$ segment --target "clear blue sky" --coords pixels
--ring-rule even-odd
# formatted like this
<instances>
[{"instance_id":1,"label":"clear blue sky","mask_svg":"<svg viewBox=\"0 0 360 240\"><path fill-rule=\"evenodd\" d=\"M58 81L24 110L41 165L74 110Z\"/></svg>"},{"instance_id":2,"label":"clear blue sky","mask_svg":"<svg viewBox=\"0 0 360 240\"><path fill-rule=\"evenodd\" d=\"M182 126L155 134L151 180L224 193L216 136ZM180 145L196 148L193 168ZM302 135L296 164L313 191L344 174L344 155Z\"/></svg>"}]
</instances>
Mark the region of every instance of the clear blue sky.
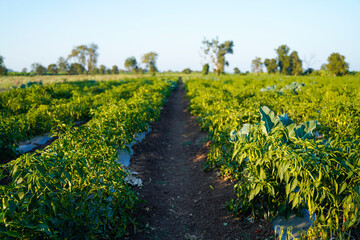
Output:
<instances>
[{"instance_id":1,"label":"clear blue sky","mask_svg":"<svg viewBox=\"0 0 360 240\"><path fill-rule=\"evenodd\" d=\"M233 55L226 55L231 65L225 70L231 72L234 67L239 67L241 71L250 70L251 60L256 57L271 58L276 56L274 49L283 44L287 44L291 50L296 50L301 58L310 60L311 67L318 69L332 52L338 52L345 56L351 70L360 70L360 0L304 0L300 1L282 0L231 1L227 0L218 1L188 0L173 1L157 0L103 0L99 1L87 0L0 0L0 53L5 59L5 64L8 68L18 71L25 67L29 70L32 63L37 62L46 66L57 61L60 56L66 57L76 45L95 43L99 46L99 63L110 67L115 64L122 68L127 57L134 56L140 61L141 55L152 50L158 53L158 67L160 71L173 70L182 70L188 67L199 71L204 61L200 54L201 43L204 38L211 39L218 36L220 41L233 40L235 45Z\"/></svg>"}]
</instances>

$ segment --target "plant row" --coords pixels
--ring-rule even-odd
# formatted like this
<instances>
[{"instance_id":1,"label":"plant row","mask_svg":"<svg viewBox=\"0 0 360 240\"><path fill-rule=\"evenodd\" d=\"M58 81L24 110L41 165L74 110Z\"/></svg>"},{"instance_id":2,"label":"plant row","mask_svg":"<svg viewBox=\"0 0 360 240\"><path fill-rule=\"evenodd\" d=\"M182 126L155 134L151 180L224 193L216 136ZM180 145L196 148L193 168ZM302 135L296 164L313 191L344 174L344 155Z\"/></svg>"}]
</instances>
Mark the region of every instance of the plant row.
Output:
<instances>
[{"instance_id":1,"label":"plant row","mask_svg":"<svg viewBox=\"0 0 360 240\"><path fill-rule=\"evenodd\" d=\"M0 122L0 158L4 161L15 157L18 153L17 149L19 141L27 140L34 136L60 130L66 126L73 125L77 122L85 122L91 119L93 110L114 99L130 98L136 89L146 83L147 80L129 80L125 81L112 81L102 82L88 81L59 84L55 84L46 86L34 85L27 89L18 89L0 94L2 106L1 111L2 116Z\"/></svg>"},{"instance_id":2,"label":"plant row","mask_svg":"<svg viewBox=\"0 0 360 240\"><path fill-rule=\"evenodd\" d=\"M293 212L300 213L303 208L308 210L314 221L313 226L306 234L327 239L331 237L344 238L350 236L351 232L360 222L358 208L360 201L360 191L358 184L360 180L359 143L359 109L358 78L341 78L336 82L331 78L280 77L254 78L243 77L212 80L208 79L187 80L185 84L192 114L197 115L201 126L209 132L209 137L212 142L206 166L219 168L224 175L229 175L237 182L234 189L237 197L231 201L228 206L235 213L244 212L271 220L278 215L288 216Z\"/></svg>"},{"instance_id":3,"label":"plant row","mask_svg":"<svg viewBox=\"0 0 360 240\"><path fill-rule=\"evenodd\" d=\"M3 176L7 171L12 179L11 183L5 186L1 186L0 197L0 234L2 238L41 239L112 239L121 237L137 226L134 214L138 196L124 181L127 173L117 161L117 151L123 148L133 140L136 133L148 130L148 124L159 118L161 108L176 82L152 79L145 82L133 92L132 97L126 99L119 98L104 99L104 104L93 111L93 118L86 124L79 127L69 127L63 132L58 134L58 139L42 151L31 154L25 154L3 166Z\"/></svg>"}]
</instances>

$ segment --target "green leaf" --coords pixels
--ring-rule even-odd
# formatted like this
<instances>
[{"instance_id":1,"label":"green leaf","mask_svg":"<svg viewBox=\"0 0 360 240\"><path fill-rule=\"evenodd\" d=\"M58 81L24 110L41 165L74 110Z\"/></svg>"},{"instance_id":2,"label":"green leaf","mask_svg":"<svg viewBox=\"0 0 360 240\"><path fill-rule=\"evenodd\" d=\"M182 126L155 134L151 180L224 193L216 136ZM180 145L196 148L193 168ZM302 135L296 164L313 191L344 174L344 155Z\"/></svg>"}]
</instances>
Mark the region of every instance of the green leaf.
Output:
<instances>
[{"instance_id":1,"label":"green leaf","mask_svg":"<svg viewBox=\"0 0 360 240\"><path fill-rule=\"evenodd\" d=\"M51 206L55 216L57 215L56 207L54 203L52 202L51 201Z\"/></svg>"},{"instance_id":2,"label":"green leaf","mask_svg":"<svg viewBox=\"0 0 360 240\"><path fill-rule=\"evenodd\" d=\"M263 187L259 184L257 184L255 188L256 189L251 190L250 193L249 198L250 202L257 194L258 196L258 194L262 188Z\"/></svg>"},{"instance_id":3,"label":"green leaf","mask_svg":"<svg viewBox=\"0 0 360 240\"><path fill-rule=\"evenodd\" d=\"M10 212L13 217L16 207L16 203L15 205L14 199L13 201L12 199L8 201L9 207Z\"/></svg>"},{"instance_id":4,"label":"green leaf","mask_svg":"<svg viewBox=\"0 0 360 240\"><path fill-rule=\"evenodd\" d=\"M12 231L6 231L8 232L3 232L4 234L10 237L13 237L21 239L22 237L18 232Z\"/></svg>"},{"instance_id":5,"label":"green leaf","mask_svg":"<svg viewBox=\"0 0 360 240\"><path fill-rule=\"evenodd\" d=\"M311 120L313 121L308 121L301 124L295 127L294 130L296 134L296 137L299 138L305 139L309 139L314 137L314 133L313 132L319 124L316 120Z\"/></svg>"},{"instance_id":6,"label":"green leaf","mask_svg":"<svg viewBox=\"0 0 360 240\"><path fill-rule=\"evenodd\" d=\"M290 192L294 191L294 190L296 187L298 183L298 181L296 177L295 177L293 181L292 182L290 190Z\"/></svg>"},{"instance_id":7,"label":"green leaf","mask_svg":"<svg viewBox=\"0 0 360 240\"><path fill-rule=\"evenodd\" d=\"M302 138L305 134L305 126L301 124L302 125L298 125L294 127L293 131L294 131L297 138Z\"/></svg>"},{"instance_id":8,"label":"green leaf","mask_svg":"<svg viewBox=\"0 0 360 240\"><path fill-rule=\"evenodd\" d=\"M335 185L335 192L337 195L338 191L338 184L334 178L333 183L334 187Z\"/></svg>"},{"instance_id":9,"label":"green leaf","mask_svg":"<svg viewBox=\"0 0 360 240\"><path fill-rule=\"evenodd\" d=\"M84 178L84 176L82 168L80 167L78 163L76 163L76 169L79 175L83 180Z\"/></svg>"},{"instance_id":10,"label":"green leaf","mask_svg":"<svg viewBox=\"0 0 360 240\"><path fill-rule=\"evenodd\" d=\"M17 195L19 198L19 200L22 200L25 195L26 194L22 191L20 191L20 193L19 191Z\"/></svg>"},{"instance_id":11,"label":"green leaf","mask_svg":"<svg viewBox=\"0 0 360 240\"><path fill-rule=\"evenodd\" d=\"M69 181L70 183L71 181L71 175L68 173L70 172L64 171L64 173L66 177Z\"/></svg>"},{"instance_id":12,"label":"green leaf","mask_svg":"<svg viewBox=\"0 0 360 240\"><path fill-rule=\"evenodd\" d=\"M347 187L347 183L345 182L341 185L339 193L340 195Z\"/></svg>"},{"instance_id":13,"label":"green leaf","mask_svg":"<svg viewBox=\"0 0 360 240\"><path fill-rule=\"evenodd\" d=\"M259 110L262 118L263 124L263 131L265 134L269 134L273 128L279 125L282 125L281 121L276 116L274 112L270 110L267 106L261 106Z\"/></svg>"},{"instance_id":14,"label":"green leaf","mask_svg":"<svg viewBox=\"0 0 360 240\"><path fill-rule=\"evenodd\" d=\"M265 180L266 178L266 174L264 170L262 169L264 168L260 168L260 179Z\"/></svg>"},{"instance_id":15,"label":"green leaf","mask_svg":"<svg viewBox=\"0 0 360 240\"><path fill-rule=\"evenodd\" d=\"M8 207L8 200L6 198L2 198L2 208L5 209Z\"/></svg>"},{"instance_id":16,"label":"green leaf","mask_svg":"<svg viewBox=\"0 0 360 240\"><path fill-rule=\"evenodd\" d=\"M308 138L312 138L314 137L314 133L313 132L319 124L316 120L310 120L312 121L308 121L304 123L301 124L304 125L305 129L304 127L305 135L301 138L305 139Z\"/></svg>"},{"instance_id":17,"label":"green leaf","mask_svg":"<svg viewBox=\"0 0 360 240\"><path fill-rule=\"evenodd\" d=\"M232 130L230 134L229 141L233 143L237 142L239 140L237 134L236 130Z\"/></svg>"},{"instance_id":18,"label":"green leaf","mask_svg":"<svg viewBox=\"0 0 360 240\"><path fill-rule=\"evenodd\" d=\"M253 126L250 124L244 124L241 130L237 132L234 129L230 134L230 142L234 143L240 141L238 140L245 141L249 139L250 132L250 128Z\"/></svg>"},{"instance_id":19,"label":"green leaf","mask_svg":"<svg viewBox=\"0 0 360 240\"><path fill-rule=\"evenodd\" d=\"M294 127L295 129L296 125L294 122L293 124L291 124L286 127L288 131L289 138L294 138L296 137L296 133Z\"/></svg>"},{"instance_id":20,"label":"green leaf","mask_svg":"<svg viewBox=\"0 0 360 240\"><path fill-rule=\"evenodd\" d=\"M294 123L287 115L285 112L283 115L278 116L279 119L284 126L287 126Z\"/></svg>"},{"instance_id":21,"label":"green leaf","mask_svg":"<svg viewBox=\"0 0 360 240\"><path fill-rule=\"evenodd\" d=\"M286 196L288 196L290 192L290 184L286 184L285 189Z\"/></svg>"},{"instance_id":22,"label":"green leaf","mask_svg":"<svg viewBox=\"0 0 360 240\"><path fill-rule=\"evenodd\" d=\"M289 167L289 164L287 163L283 163L285 164L281 164L279 167L279 176L281 182L283 179L285 174L286 174Z\"/></svg>"},{"instance_id":23,"label":"green leaf","mask_svg":"<svg viewBox=\"0 0 360 240\"><path fill-rule=\"evenodd\" d=\"M28 211L31 211L35 207L37 202L37 198L36 195L33 195L30 200L28 207L27 206Z\"/></svg>"},{"instance_id":24,"label":"green leaf","mask_svg":"<svg viewBox=\"0 0 360 240\"><path fill-rule=\"evenodd\" d=\"M39 164L37 164L36 167L39 172L43 175L45 175L45 169Z\"/></svg>"},{"instance_id":25,"label":"green leaf","mask_svg":"<svg viewBox=\"0 0 360 240\"><path fill-rule=\"evenodd\" d=\"M294 199L292 203L292 208L298 207L297 206L299 202L299 196L297 193L294 197Z\"/></svg>"},{"instance_id":26,"label":"green leaf","mask_svg":"<svg viewBox=\"0 0 360 240\"><path fill-rule=\"evenodd\" d=\"M17 185L18 183L18 185L22 183L24 179L21 177L19 177L16 182Z\"/></svg>"}]
</instances>

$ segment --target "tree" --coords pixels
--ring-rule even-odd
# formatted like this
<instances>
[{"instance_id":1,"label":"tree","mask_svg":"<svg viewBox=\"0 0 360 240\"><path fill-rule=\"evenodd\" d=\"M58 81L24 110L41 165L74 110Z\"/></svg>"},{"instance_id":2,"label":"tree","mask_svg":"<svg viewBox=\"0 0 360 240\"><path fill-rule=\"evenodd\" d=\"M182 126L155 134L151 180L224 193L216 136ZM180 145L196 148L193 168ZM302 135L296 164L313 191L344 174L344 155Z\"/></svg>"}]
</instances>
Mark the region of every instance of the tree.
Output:
<instances>
[{"instance_id":1,"label":"tree","mask_svg":"<svg viewBox=\"0 0 360 240\"><path fill-rule=\"evenodd\" d=\"M152 73L150 74L154 76L157 71L158 73L158 68L157 70L156 65L152 64L150 66L149 72Z\"/></svg>"},{"instance_id":2,"label":"tree","mask_svg":"<svg viewBox=\"0 0 360 240\"><path fill-rule=\"evenodd\" d=\"M58 72L58 68L56 64L52 64L48 65L47 71L49 74L56 75Z\"/></svg>"},{"instance_id":3,"label":"tree","mask_svg":"<svg viewBox=\"0 0 360 240\"><path fill-rule=\"evenodd\" d=\"M282 45L275 49L278 55L277 59L278 63L279 70L281 74L291 75L295 75L302 74L303 70L302 66L302 62L299 57L297 51L293 51L289 56L288 54L290 50L290 48L286 45Z\"/></svg>"},{"instance_id":4,"label":"tree","mask_svg":"<svg viewBox=\"0 0 360 240\"><path fill-rule=\"evenodd\" d=\"M281 74L289 74L291 73L290 66L290 58L288 55L290 48L286 45L282 45L275 49L278 55L278 58L277 56L279 70Z\"/></svg>"},{"instance_id":5,"label":"tree","mask_svg":"<svg viewBox=\"0 0 360 240\"><path fill-rule=\"evenodd\" d=\"M237 67L236 67L232 70L234 70L234 74L240 74L241 72L239 68Z\"/></svg>"},{"instance_id":6,"label":"tree","mask_svg":"<svg viewBox=\"0 0 360 240\"><path fill-rule=\"evenodd\" d=\"M344 56L339 54L340 53L332 53L328 58L328 64L326 64L326 67L328 71L329 71L336 76L340 76L344 75L348 73L349 64L346 61L345 63L345 58Z\"/></svg>"},{"instance_id":7,"label":"tree","mask_svg":"<svg viewBox=\"0 0 360 240\"><path fill-rule=\"evenodd\" d=\"M130 71L135 69L136 67L137 69L137 61L135 57L128 57L125 61L124 65L126 69L130 72Z\"/></svg>"},{"instance_id":8,"label":"tree","mask_svg":"<svg viewBox=\"0 0 360 240\"><path fill-rule=\"evenodd\" d=\"M113 66L112 67L111 73L114 74L119 74L119 70L117 66L115 65Z\"/></svg>"},{"instance_id":9,"label":"tree","mask_svg":"<svg viewBox=\"0 0 360 240\"><path fill-rule=\"evenodd\" d=\"M202 72L203 75L207 75L209 72L209 64L207 63L203 65Z\"/></svg>"},{"instance_id":10,"label":"tree","mask_svg":"<svg viewBox=\"0 0 360 240\"><path fill-rule=\"evenodd\" d=\"M156 66L156 62L158 55L156 52L150 52L148 53L143 55L142 58L142 63L144 63L146 67L152 75L154 75L156 74L154 73L158 71Z\"/></svg>"},{"instance_id":11,"label":"tree","mask_svg":"<svg viewBox=\"0 0 360 240\"><path fill-rule=\"evenodd\" d=\"M99 72L99 74L104 75L106 71L106 66L104 65L100 65Z\"/></svg>"},{"instance_id":12,"label":"tree","mask_svg":"<svg viewBox=\"0 0 360 240\"><path fill-rule=\"evenodd\" d=\"M44 75L47 71L47 69L43 66L41 64L37 66L36 71L35 71L37 75Z\"/></svg>"},{"instance_id":13,"label":"tree","mask_svg":"<svg viewBox=\"0 0 360 240\"><path fill-rule=\"evenodd\" d=\"M233 41L226 41L223 43L219 43L219 42L218 38L217 38L210 41L205 39L202 43L204 44L203 48L205 56L208 56L211 62L214 66L214 72L218 75L224 73L224 69L225 65L228 66L229 64L225 59L225 55L229 53L232 54L234 45Z\"/></svg>"},{"instance_id":14,"label":"tree","mask_svg":"<svg viewBox=\"0 0 360 240\"><path fill-rule=\"evenodd\" d=\"M95 75L100 73L100 69L96 67L91 70L90 74Z\"/></svg>"},{"instance_id":15,"label":"tree","mask_svg":"<svg viewBox=\"0 0 360 240\"><path fill-rule=\"evenodd\" d=\"M253 72L257 74L258 72L262 72L262 66L263 64L260 57L256 57L253 61L252 59L251 69L252 67L252 72Z\"/></svg>"},{"instance_id":16,"label":"tree","mask_svg":"<svg viewBox=\"0 0 360 240\"><path fill-rule=\"evenodd\" d=\"M278 68L278 66L276 60L277 59L272 58L274 59L266 59L264 60L264 64L267 69L267 72L270 74L276 73Z\"/></svg>"},{"instance_id":17,"label":"tree","mask_svg":"<svg viewBox=\"0 0 360 240\"><path fill-rule=\"evenodd\" d=\"M63 57L59 57L57 64L58 66L58 72L66 72L68 71L69 65L65 58Z\"/></svg>"},{"instance_id":18,"label":"tree","mask_svg":"<svg viewBox=\"0 0 360 240\"><path fill-rule=\"evenodd\" d=\"M290 63L291 75L298 75L302 74L303 70L302 66L302 62L299 57L297 51L293 51L290 55Z\"/></svg>"},{"instance_id":19,"label":"tree","mask_svg":"<svg viewBox=\"0 0 360 240\"><path fill-rule=\"evenodd\" d=\"M34 63L30 66L32 67L32 72L34 72L38 75L44 75L46 73L47 69L45 67L38 63Z\"/></svg>"},{"instance_id":20,"label":"tree","mask_svg":"<svg viewBox=\"0 0 360 240\"><path fill-rule=\"evenodd\" d=\"M314 71L314 69L312 68L307 68L304 72L303 74L305 75L309 75L313 73Z\"/></svg>"},{"instance_id":21,"label":"tree","mask_svg":"<svg viewBox=\"0 0 360 240\"><path fill-rule=\"evenodd\" d=\"M88 71L90 71L91 72L96 66L98 56L97 49L98 51L98 46L95 44L91 44L88 48L88 59L87 57Z\"/></svg>"},{"instance_id":22,"label":"tree","mask_svg":"<svg viewBox=\"0 0 360 240\"><path fill-rule=\"evenodd\" d=\"M7 69L4 64L4 59L1 55L0 58L0 75L7 75Z\"/></svg>"},{"instance_id":23,"label":"tree","mask_svg":"<svg viewBox=\"0 0 360 240\"><path fill-rule=\"evenodd\" d=\"M79 74L83 74L85 70L83 66L84 65L82 65L78 63L72 63L69 68L68 73L69 74L74 75Z\"/></svg>"},{"instance_id":24,"label":"tree","mask_svg":"<svg viewBox=\"0 0 360 240\"><path fill-rule=\"evenodd\" d=\"M78 64L81 64L86 71L86 73L91 72L96 66L98 54L97 52L98 46L95 44L88 45L90 46L84 45L76 46L68 57L68 59L76 59ZM87 64L87 68L86 70L86 66Z\"/></svg>"},{"instance_id":25,"label":"tree","mask_svg":"<svg viewBox=\"0 0 360 240\"><path fill-rule=\"evenodd\" d=\"M183 70L182 73L189 74L193 71L189 68L187 68Z\"/></svg>"}]
</instances>

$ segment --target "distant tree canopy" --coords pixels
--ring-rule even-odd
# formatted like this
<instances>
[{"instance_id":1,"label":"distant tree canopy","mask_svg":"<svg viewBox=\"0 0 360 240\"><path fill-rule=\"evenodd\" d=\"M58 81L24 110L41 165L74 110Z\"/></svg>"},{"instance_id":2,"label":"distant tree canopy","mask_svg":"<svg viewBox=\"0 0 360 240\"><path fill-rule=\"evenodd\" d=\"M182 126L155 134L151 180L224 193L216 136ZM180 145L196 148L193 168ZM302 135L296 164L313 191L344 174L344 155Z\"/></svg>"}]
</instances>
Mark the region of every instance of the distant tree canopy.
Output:
<instances>
[{"instance_id":1,"label":"distant tree canopy","mask_svg":"<svg viewBox=\"0 0 360 240\"><path fill-rule=\"evenodd\" d=\"M68 57L68 59L74 59L76 60L78 64L82 65L86 73L90 72L91 73L96 67L98 52L97 54L98 46L95 44L91 44L89 45L84 45L76 46Z\"/></svg>"},{"instance_id":2,"label":"distant tree canopy","mask_svg":"<svg viewBox=\"0 0 360 240\"><path fill-rule=\"evenodd\" d=\"M255 73L263 72L263 66L265 66L268 73L273 74L278 73L286 75L307 75L314 74L328 75L330 73L336 76L341 76L349 73L354 74L357 72L349 72L349 64L345 61L345 57L337 53L333 53L327 58L328 62L322 65L320 71L316 71L310 67L314 57L313 55L309 58L304 57L304 60L301 60L297 51L290 52L290 48L284 44L275 49L277 57L263 60L259 57L255 57L251 63L251 71ZM23 69L22 72L15 72L6 68L4 62L4 58L0 55L0 75L38 75L51 74L53 75L66 73L71 74L115 74L124 73L126 70L120 70L116 64L110 68L106 68L103 64L97 69L98 51L98 46L95 44L80 45L73 48L67 58L59 57L57 63L49 64L47 68L38 63L31 64L31 72L27 73L27 69ZM226 59L226 54L233 54L234 43L231 41L219 42L217 37L211 40L203 39L201 48L207 63L203 65L201 73L207 75L211 66L217 75L224 73L225 66L230 65ZM153 76L158 71L157 66L158 53L154 52L145 53L141 58L141 64L137 62L135 57L129 57L125 60L124 67L129 71L142 74L149 71ZM182 72L188 74L192 72L190 68L186 68ZM235 67L234 74L240 74L239 68ZM303 66L303 62L307 68L304 72Z\"/></svg>"},{"instance_id":3,"label":"distant tree canopy","mask_svg":"<svg viewBox=\"0 0 360 240\"><path fill-rule=\"evenodd\" d=\"M289 56L290 48L286 45L282 45L275 49L275 50L277 54L277 58L270 59L266 59L264 60L264 64L266 68L268 73L272 74L277 72L278 70L281 74L288 75L299 75L303 73L302 62L299 57L297 51L293 51Z\"/></svg>"},{"instance_id":4,"label":"distant tree canopy","mask_svg":"<svg viewBox=\"0 0 360 240\"><path fill-rule=\"evenodd\" d=\"M202 72L203 75L207 75L209 72L209 64L207 63L203 65Z\"/></svg>"},{"instance_id":5,"label":"distant tree canopy","mask_svg":"<svg viewBox=\"0 0 360 240\"><path fill-rule=\"evenodd\" d=\"M47 71L49 74L56 75L58 72L58 68L56 64L52 64L48 65Z\"/></svg>"},{"instance_id":6,"label":"distant tree canopy","mask_svg":"<svg viewBox=\"0 0 360 240\"><path fill-rule=\"evenodd\" d=\"M158 55L156 52L150 52L148 53L143 55L142 58L142 63L144 63L146 67L152 75L156 75L155 74L158 70L157 71L156 63Z\"/></svg>"},{"instance_id":7,"label":"distant tree canopy","mask_svg":"<svg viewBox=\"0 0 360 240\"><path fill-rule=\"evenodd\" d=\"M305 75L309 75L313 73L314 71L314 69L312 68L308 68L302 73Z\"/></svg>"},{"instance_id":8,"label":"distant tree canopy","mask_svg":"<svg viewBox=\"0 0 360 240\"><path fill-rule=\"evenodd\" d=\"M83 74L85 70L83 66L84 65L82 65L78 63L72 63L69 68L68 73L68 74L73 75L79 74ZM93 69L94 70L97 68Z\"/></svg>"},{"instance_id":9,"label":"distant tree canopy","mask_svg":"<svg viewBox=\"0 0 360 240\"><path fill-rule=\"evenodd\" d=\"M301 75L303 71L302 64L302 62L299 57L297 51L293 51L290 55L290 74L293 75Z\"/></svg>"},{"instance_id":10,"label":"distant tree canopy","mask_svg":"<svg viewBox=\"0 0 360 240\"><path fill-rule=\"evenodd\" d=\"M236 67L233 69L235 75L236 74L240 74L241 72L239 68L237 67Z\"/></svg>"},{"instance_id":11,"label":"distant tree canopy","mask_svg":"<svg viewBox=\"0 0 360 240\"><path fill-rule=\"evenodd\" d=\"M115 66L112 66L111 73L114 74L119 74L119 70L117 65L113 65Z\"/></svg>"},{"instance_id":12,"label":"distant tree canopy","mask_svg":"<svg viewBox=\"0 0 360 240\"><path fill-rule=\"evenodd\" d=\"M7 75L7 70L4 63L4 59L0 54L0 75Z\"/></svg>"},{"instance_id":13,"label":"distant tree canopy","mask_svg":"<svg viewBox=\"0 0 360 240\"><path fill-rule=\"evenodd\" d=\"M58 66L58 71L61 72L67 72L69 67L69 65L67 61L64 57L59 57L57 64Z\"/></svg>"},{"instance_id":14,"label":"distant tree canopy","mask_svg":"<svg viewBox=\"0 0 360 240\"><path fill-rule=\"evenodd\" d=\"M264 64L266 68L268 73L273 74L277 72L277 69L278 67L276 59L272 58L274 59L266 59L264 60Z\"/></svg>"},{"instance_id":15,"label":"distant tree canopy","mask_svg":"<svg viewBox=\"0 0 360 240\"><path fill-rule=\"evenodd\" d=\"M229 53L232 54L234 45L233 41L226 41L223 43L219 43L219 42L218 38L217 38L210 41L205 39L202 43L204 44L203 48L205 56L207 56L210 60L210 61L214 66L214 73L218 75L224 73L224 67L229 65L228 61L225 60L225 55Z\"/></svg>"},{"instance_id":16,"label":"distant tree canopy","mask_svg":"<svg viewBox=\"0 0 360 240\"><path fill-rule=\"evenodd\" d=\"M104 75L106 72L106 66L104 65L100 65L99 71L99 75L100 74Z\"/></svg>"},{"instance_id":17,"label":"distant tree canopy","mask_svg":"<svg viewBox=\"0 0 360 240\"><path fill-rule=\"evenodd\" d=\"M37 74L35 75L44 75L47 71L47 69L39 63L34 63L31 65L32 71L33 72Z\"/></svg>"},{"instance_id":18,"label":"distant tree canopy","mask_svg":"<svg viewBox=\"0 0 360 240\"><path fill-rule=\"evenodd\" d=\"M340 53L332 53L328 58L328 63L325 65L327 70L336 76L340 76L344 75L348 73L349 64L346 61L345 63L345 58L344 56L339 54Z\"/></svg>"},{"instance_id":19,"label":"distant tree canopy","mask_svg":"<svg viewBox=\"0 0 360 240\"><path fill-rule=\"evenodd\" d=\"M129 57L125 60L124 67L129 71L134 71L134 69L138 68L137 65L137 61L135 57Z\"/></svg>"},{"instance_id":20,"label":"distant tree canopy","mask_svg":"<svg viewBox=\"0 0 360 240\"><path fill-rule=\"evenodd\" d=\"M256 73L263 72L262 68L263 64L260 57L256 57L253 61L252 59L251 69L252 67L252 72Z\"/></svg>"},{"instance_id":21,"label":"distant tree canopy","mask_svg":"<svg viewBox=\"0 0 360 240\"><path fill-rule=\"evenodd\" d=\"M193 71L189 68L187 68L183 70L182 73L189 74Z\"/></svg>"},{"instance_id":22,"label":"distant tree canopy","mask_svg":"<svg viewBox=\"0 0 360 240\"><path fill-rule=\"evenodd\" d=\"M289 70L290 66L290 58L288 55L289 50L290 52L290 48L286 45L282 45L275 49L276 53L277 51L278 56L277 58L279 70L281 74L290 74Z\"/></svg>"}]
</instances>

